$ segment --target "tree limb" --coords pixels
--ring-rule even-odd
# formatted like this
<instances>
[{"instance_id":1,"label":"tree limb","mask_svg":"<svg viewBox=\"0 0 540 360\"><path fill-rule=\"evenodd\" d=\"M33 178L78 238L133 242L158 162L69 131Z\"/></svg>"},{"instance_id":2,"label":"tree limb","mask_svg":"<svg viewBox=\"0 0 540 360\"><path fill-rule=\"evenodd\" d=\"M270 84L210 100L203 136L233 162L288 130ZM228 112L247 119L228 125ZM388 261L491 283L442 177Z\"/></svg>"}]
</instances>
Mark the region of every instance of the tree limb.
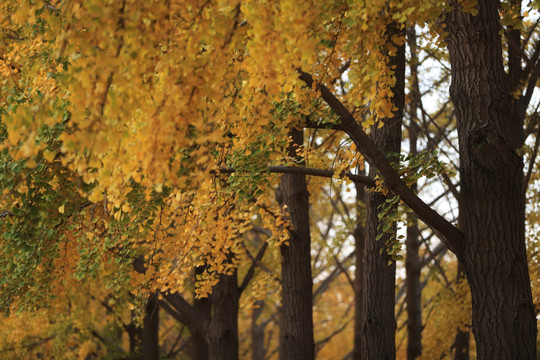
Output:
<instances>
[{"instance_id":1,"label":"tree limb","mask_svg":"<svg viewBox=\"0 0 540 360\"><path fill-rule=\"evenodd\" d=\"M300 167L280 166L268 166L268 172L273 173L284 173L297 174L308 175L331 178L336 174L333 170L327 170L321 169ZM375 187L375 181L368 177L354 174L348 172L341 174L341 177L345 177L356 183L364 185L368 187ZM237 170L233 168L227 167L219 167L219 173L228 174L236 172Z\"/></svg>"},{"instance_id":2,"label":"tree limb","mask_svg":"<svg viewBox=\"0 0 540 360\"><path fill-rule=\"evenodd\" d=\"M465 235L458 229L420 199L400 178L398 174L385 156L356 121L352 114L348 111L341 101L334 96L331 91L322 84L315 84L316 89L320 92L322 97L329 106L341 118L341 125L346 133L350 136L356 146L362 153L370 164L378 169L382 176L388 189L399 195L404 202L414 211L420 219L440 235L441 239L445 245L461 259L465 245ZM306 83L309 87L313 87L314 81L311 75L299 69L300 79Z\"/></svg>"},{"instance_id":3,"label":"tree limb","mask_svg":"<svg viewBox=\"0 0 540 360\"><path fill-rule=\"evenodd\" d=\"M239 288L239 293L242 294L253 277L255 273L255 269L258 265L262 259L268 246L268 242L264 241L255 258L245 276Z\"/></svg>"},{"instance_id":4,"label":"tree limb","mask_svg":"<svg viewBox=\"0 0 540 360\"><path fill-rule=\"evenodd\" d=\"M159 301L159 305L174 318L188 327L191 333L197 331L203 334L208 334L208 326L209 320L196 308L187 302L180 294L164 292L160 294L163 296L164 300ZM138 273L145 274L147 270L141 257L134 259L133 266Z\"/></svg>"},{"instance_id":5,"label":"tree limb","mask_svg":"<svg viewBox=\"0 0 540 360\"><path fill-rule=\"evenodd\" d=\"M209 320L204 317L198 310L186 301L181 295L174 293L176 294L162 294L165 300L160 301L159 304L163 309L179 322L187 326L190 331L191 332L197 331L204 335L208 333L208 324Z\"/></svg>"}]
</instances>

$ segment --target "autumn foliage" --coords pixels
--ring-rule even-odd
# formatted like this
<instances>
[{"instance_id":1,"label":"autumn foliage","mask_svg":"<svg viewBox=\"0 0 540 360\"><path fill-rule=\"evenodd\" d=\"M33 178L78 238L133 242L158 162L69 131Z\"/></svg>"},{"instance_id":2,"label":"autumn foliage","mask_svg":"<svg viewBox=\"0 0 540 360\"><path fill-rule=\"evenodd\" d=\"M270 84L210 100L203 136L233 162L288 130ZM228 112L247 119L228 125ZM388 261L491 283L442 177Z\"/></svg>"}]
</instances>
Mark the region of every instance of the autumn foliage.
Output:
<instances>
[{"instance_id":1,"label":"autumn foliage","mask_svg":"<svg viewBox=\"0 0 540 360\"><path fill-rule=\"evenodd\" d=\"M0 359L56 358L61 359L159 359L145 345L156 343L162 359L211 358L222 325L236 334L225 337L240 358L277 359L284 341L280 337L284 254L297 234L294 216L283 194L284 174L302 174L309 193L309 253L311 264L314 356L321 359L354 358L355 300L362 295L358 248L366 223L365 194L379 197L377 236L385 263L396 267L395 298L388 300L395 311L395 357L407 360L407 313L405 261L413 261L405 245L405 229L413 223L418 227L416 259L422 322L420 359L454 358L460 332L469 336L467 352L473 359L477 349L471 332L474 303L465 274L475 276L466 245L470 238L461 216L463 156L461 107L451 104L449 90L456 67L447 18L485 19L484 1L389 0L349 1L69 0L5 0L0 2L0 295L0 307L5 316L0 332ZM538 2L508 1L497 8L497 23L506 45L501 54L501 67L520 69L507 97L520 100L523 140L519 147L508 147L521 163L525 158L524 208L520 218L527 258L514 260L529 270L533 304L526 316L536 319L540 300L540 259L538 250L540 188L537 156L540 142L538 100L532 94L536 86L539 53ZM384 127L393 120L402 130L401 155L379 148ZM487 136L473 140L478 152L496 138ZM487 174L493 174L490 160L474 155ZM236 323L222 314L227 305L237 310ZM403 53L401 81L397 62ZM152 323L153 313L159 313L159 322ZM459 271L458 260L468 266ZM297 131L301 141L290 138Z\"/></svg>"}]
</instances>

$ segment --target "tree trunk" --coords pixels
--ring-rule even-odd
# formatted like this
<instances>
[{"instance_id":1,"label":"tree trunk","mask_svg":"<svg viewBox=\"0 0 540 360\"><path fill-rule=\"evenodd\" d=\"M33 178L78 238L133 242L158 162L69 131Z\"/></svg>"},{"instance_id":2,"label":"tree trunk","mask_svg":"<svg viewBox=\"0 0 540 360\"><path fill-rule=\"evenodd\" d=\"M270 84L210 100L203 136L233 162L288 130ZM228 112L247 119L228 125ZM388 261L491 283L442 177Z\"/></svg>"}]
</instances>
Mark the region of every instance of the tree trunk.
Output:
<instances>
[{"instance_id":1,"label":"tree trunk","mask_svg":"<svg viewBox=\"0 0 540 360\"><path fill-rule=\"evenodd\" d=\"M420 276L421 274L421 267L419 255L419 231L417 217L413 214L408 214L407 217L406 252L406 293L407 315L408 313L407 324L408 337L407 344L407 360L413 360L419 357L422 351L422 332L423 328L422 319L421 290Z\"/></svg>"},{"instance_id":2,"label":"tree trunk","mask_svg":"<svg viewBox=\"0 0 540 360\"><path fill-rule=\"evenodd\" d=\"M145 306L144 313L143 323L136 325L134 318L127 328L129 339L129 348L130 358L138 360L140 359L157 360L159 359L159 309L157 295L153 294L149 298Z\"/></svg>"},{"instance_id":3,"label":"tree trunk","mask_svg":"<svg viewBox=\"0 0 540 360\"><path fill-rule=\"evenodd\" d=\"M472 296L472 324L477 346L478 359L536 359L536 324L528 271L524 237L525 203L522 191L523 175L522 159L516 152L523 142L523 120L520 116L511 92L503 64L498 7L500 2L491 0L479 0L476 6L479 12L477 16L462 12L460 5L454 3L455 8L448 14L447 23L448 36L447 40L452 68L451 94L457 119L460 154L461 193L466 224L466 246L464 252L464 262Z\"/></svg>"},{"instance_id":4,"label":"tree trunk","mask_svg":"<svg viewBox=\"0 0 540 360\"><path fill-rule=\"evenodd\" d=\"M421 275L421 264L419 256L420 236L418 225L418 220L415 214L407 213L407 220L406 245L406 302L408 319L407 324L408 337L407 344L407 360L413 360L419 357L422 351L422 331L423 327L422 320L421 291L420 277ZM407 39L411 55L410 66L411 78L412 80L410 93L412 97L409 109L409 142L410 146L409 153L414 156L418 154L417 147L417 142L418 138L416 121L417 119L418 105L420 102L420 92L418 82L418 62L416 38L416 32L414 26L407 31ZM414 192L418 192L416 183L410 187Z\"/></svg>"},{"instance_id":5,"label":"tree trunk","mask_svg":"<svg viewBox=\"0 0 540 360\"><path fill-rule=\"evenodd\" d=\"M457 331L454 346L454 360L469 360L469 355L470 333L468 329L464 330L457 329ZM466 228L465 213L461 195L458 199L459 206L460 212L459 210L458 224L459 228L465 233L467 232ZM463 263L458 260L458 263L456 280L458 283L466 278L465 268Z\"/></svg>"},{"instance_id":6,"label":"tree trunk","mask_svg":"<svg viewBox=\"0 0 540 360\"><path fill-rule=\"evenodd\" d=\"M396 327L394 307L395 303L395 264L387 253L386 243L389 238L388 234L383 235L379 240L376 239L379 229L378 208L386 200L383 195L373 192L367 192L365 197L366 211L366 229L363 271L362 301L361 324L362 330L361 359L395 359L396 355L395 346L395 331ZM392 101L397 110L393 118L380 119L385 124L379 129L377 125L372 128L371 136L382 151L386 154L390 152L400 153L401 129L404 101L405 50L404 45L398 47L396 55L389 57L389 66L395 67L396 85L391 89L394 94ZM370 166L370 176L373 177L377 174L374 168ZM389 30L389 35L397 34L393 30Z\"/></svg>"},{"instance_id":7,"label":"tree trunk","mask_svg":"<svg viewBox=\"0 0 540 360\"><path fill-rule=\"evenodd\" d=\"M141 330L141 337L142 359L149 360L159 360L159 313L158 298L156 294L153 295L149 297L145 310L145 316L143 322L143 327Z\"/></svg>"},{"instance_id":8,"label":"tree trunk","mask_svg":"<svg viewBox=\"0 0 540 360\"><path fill-rule=\"evenodd\" d=\"M312 307L312 286L310 240L310 234L308 192L306 184L305 175L297 174L283 174L278 192L278 200L281 205L286 205L291 225L289 244L281 246L281 263L282 271L281 275L282 289L282 310L280 326L280 360L295 359L309 360L314 358L314 346ZM292 139L288 151L290 157L297 158L296 149L303 144L303 131L294 129L290 132Z\"/></svg>"},{"instance_id":9,"label":"tree trunk","mask_svg":"<svg viewBox=\"0 0 540 360\"><path fill-rule=\"evenodd\" d=\"M264 329L263 325L257 323L258 320L263 311L264 302L258 299L255 303L256 308L252 308L251 325L251 333L252 341L251 345L252 355L252 360L264 360Z\"/></svg>"},{"instance_id":10,"label":"tree trunk","mask_svg":"<svg viewBox=\"0 0 540 360\"><path fill-rule=\"evenodd\" d=\"M239 344L238 335L238 318L239 300L240 294L237 281L236 269L232 275L221 275L218 283L212 290L211 298L213 310L208 337L209 341L209 358L213 360L234 360L238 359L238 348Z\"/></svg>"},{"instance_id":11,"label":"tree trunk","mask_svg":"<svg viewBox=\"0 0 540 360\"><path fill-rule=\"evenodd\" d=\"M355 271L355 303L354 326L354 335L353 360L357 360L361 359L362 329L362 319L361 312L363 308L363 303L362 286L364 270L363 265L363 257L365 246L365 228L364 224L365 220L365 213L363 204L362 204L365 197L365 187L357 183L356 190L356 196L358 213L357 218L357 225L353 232L353 236L355 241L355 258L356 262ZM365 175L365 170L358 171L358 175Z\"/></svg>"},{"instance_id":12,"label":"tree trunk","mask_svg":"<svg viewBox=\"0 0 540 360\"><path fill-rule=\"evenodd\" d=\"M458 330L456 336L454 348L455 348L454 355L454 360L469 360L469 338L470 338L468 330ZM462 281L466 277L464 268L462 263L458 261L457 282Z\"/></svg>"},{"instance_id":13,"label":"tree trunk","mask_svg":"<svg viewBox=\"0 0 540 360\"><path fill-rule=\"evenodd\" d=\"M191 347L190 351L192 360L209 360L208 347L205 335L207 335L194 330L191 334ZM210 319L211 315L211 302L209 298L195 298L193 305L194 308L202 314L204 314L206 319ZM204 267L200 266L195 269L195 277L200 274L204 273Z\"/></svg>"}]
</instances>

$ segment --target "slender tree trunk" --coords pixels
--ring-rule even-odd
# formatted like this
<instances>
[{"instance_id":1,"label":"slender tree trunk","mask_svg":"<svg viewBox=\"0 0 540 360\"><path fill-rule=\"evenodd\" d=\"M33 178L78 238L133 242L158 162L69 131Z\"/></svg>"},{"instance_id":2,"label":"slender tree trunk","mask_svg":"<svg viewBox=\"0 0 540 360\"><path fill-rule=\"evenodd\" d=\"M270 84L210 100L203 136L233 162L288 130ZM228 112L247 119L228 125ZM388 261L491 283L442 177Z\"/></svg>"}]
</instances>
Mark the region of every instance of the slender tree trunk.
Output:
<instances>
[{"instance_id":1,"label":"slender tree trunk","mask_svg":"<svg viewBox=\"0 0 540 360\"><path fill-rule=\"evenodd\" d=\"M209 341L209 358L213 360L234 360L238 359L238 348L239 344L238 335L238 318L239 300L240 294L237 281L236 269L232 275L221 275L219 282L213 289L211 296L213 310L208 337Z\"/></svg>"},{"instance_id":2,"label":"slender tree trunk","mask_svg":"<svg viewBox=\"0 0 540 360\"><path fill-rule=\"evenodd\" d=\"M407 344L407 360L413 360L419 357L422 351L422 332L423 328L422 319L421 290L420 276L421 274L421 267L419 255L419 248L420 244L419 237L418 221L414 214L407 214L407 220L408 224L406 238L406 293L407 315L408 313L407 324L408 337Z\"/></svg>"},{"instance_id":3,"label":"slender tree trunk","mask_svg":"<svg viewBox=\"0 0 540 360\"><path fill-rule=\"evenodd\" d=\"M407 344L407 360L413 360L419 357L422 351L422 331L423 327L422 320L421 291L420 274L421 276L421 264L419 256L420 236L418 225L418 220L415 214L407 213L407 220L406 245L406 284L407 324L408 337ZM411 27L407 32L407 39L411 55L410 66L412 83L410 92L412 96L412 100L409 109L409 142L410 146L409 153L414 156L418 154L417 147L417 141L418 137L416 124L418 105L420 102L420 92L418 84L418 62L415 27ZM414 192L417 193L417 185L414 183L411 187Z\"/></svg>"},{"instance_id":4,"label":"slender tree trunk","mask_svg":"<svg viewBox=\"0 0 540 360\"><path fill-rule=\"evenodd\" d=\"M461 193L465 214L467 243L464 252L464 263L471 290L473 311L472 324L477 346L478 359L536 359L536 320L532 300L524 237L525 203L522 190L523 176L523 160L516 152L523 142L523 120L520 116L513 98L503 64L498 7L500 2L491 0L479 0L476 6L479 12L477 16L462 12L459 4L454 3L455 8L448 14L447 23L448 36L447 40L452 68L452 84L450 90L457 118L460 153Z\"/></svg>"},{"instance_id":5,"label":"slender tree trunk","mask_svg":"<svg viewBox=\"0 0 540 360\"><path fill-rule=\"evenodd\" d=\"M469 340L470 336L468 330L458 330L456 336L455 343L454 360L469 360ZM465 279L466 277L465 273L465 269L462 263L458 261L457 281L459 282Z\"/></svg>"},{"instance_id":6,"label":"slender tree trunk","mask_svg":"<svg viewBox=\"0 0 540 360\"><path fill-rule=\"evenodd\" d=\"M252 360L264 360L264 327L257 323L258 320L263 311L263 301L258 300L255 304L257 307L252 309L251 326L251 333L252 341L251 345L252 355Z\"/></svg>"},{"instance_id":7,"label":"slender tree trunk","mask_svg":"<svg viewBox=\"0 0 540 360\"><path fill-rule=\"evenodd\" d=\"M309 360L314 358L314 345L312 307L313 303L312 296L311 256L310 251L310 234L308 192L306 184L305 175L297 174L283 174L278 194L278 199L281 205L286 205L289 213L291 226L289 244L281 246L282 288L282 310L280 326L280 360L295 359ZM297 158L296 149L303 144L303 131L294 129L290 132L292 140L288 150L289 156Z\"/></svg>"},{"instance_id":8,"label":"slender tree trunk","mask_svg":"<svg viewBox=\"0 0 540 360\"><path fill-rule=\"evenodd\" d=\"M469 347L470 335L468 330L463 330L457 329L457 331L454 346L454 360L469 360ZM458 225L461 231L467 234L466 226L465 213L461 195L460 195L458 199L459 207L459 212ZM462 281L466 279L466 274L464 264L458 260L458 264L456 280L458 282Z\"/></svg>"},{"instance_id":9,"label":"slender tree trunk","mask_svg":"<svg viewBox=\"0 0 540 360\"><path fill-rule=\"evenodd\" d=\"M133 315L133 311L132 313L132 321L131 323L127 325L126 329L128 334L129 344L129 352L130 356L135 356L138 347L140 342L140 335L139 328L136 327L134 322Z\"/></svg>"},{"instance_id":10,"label":"slender tree trunk","mask_svg":"<svg viewBox=\"0 0 540 360\"><path fill-rule=\"evenodd\" d=\"M361 312L363 308L362 284L364 271L363 264L363 257L365 246L365 208L363 204L363 201L365 197L365 187L357 184L356 189L357 197L356 195L358 214L357 225L353 232L353 236L355 241L355 258L356 262L355 273L355 300L354 337L353 360L357 360L361 359L362 331L362 321ZM362 170L362 174L359 170L359 175L365 175L365 170Z\"/></svg>"},{"instance_id":11,"label":"slender tree trunk","mask_svg":"<svg viewBox=\"0 0 540 360\"><path fill-rule=\"evenodd\" d=\"M190 351L192 360L209 360L209 351L207 342L206 338L206 334L203 334L197 331L193 331L191 335L191 347ZM210 319L211 315L211 302L210 298L195 298L193 305L194 308L202 314L204 314L207 319ZM195 276L204 273L204 267L200 266L195 269Z\"/></svg>"},{"instance_id":12,"label":"slender tree trunk","mask_svg":"<svg viewBox=\"0 0 540 360\"><path fill-rule=\"evenodd\" d=\"M378 208L385 200L383 195L373 192L367 192L365 197L366 211L366 229L363 271L362 301L361 324L362 330L361 359L395 359L396 355L395 346L395 332L396 326L394 309L395 303L395 263L387 253L386 243L390 236L384 234L380 239L376 240L379 228ZM381 119L385 124L380 129L376 126L372 128L372 137L385 154L391 152L400 153L401 129L404 101L405 50L404 45L398 47L396 55L389 57L389 65L395 68L396 85L392 88L394 95L392 100L397 110L393 118ZM376 173L374 168L370 166L370 176L374 177ZM398 32L390 29L388 39Z\"/></svg>"}]
</instances>

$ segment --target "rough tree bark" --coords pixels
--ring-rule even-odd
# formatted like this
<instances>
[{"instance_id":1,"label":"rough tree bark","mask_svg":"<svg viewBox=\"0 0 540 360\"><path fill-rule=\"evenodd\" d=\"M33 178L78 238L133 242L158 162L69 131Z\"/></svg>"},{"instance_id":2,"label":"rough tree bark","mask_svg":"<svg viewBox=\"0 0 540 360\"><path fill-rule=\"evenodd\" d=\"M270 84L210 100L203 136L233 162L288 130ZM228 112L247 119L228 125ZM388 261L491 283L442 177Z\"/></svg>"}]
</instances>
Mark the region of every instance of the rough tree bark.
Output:
<instances>
[{"instance_id":1,"label":"rough tree bark","mask_svg":"<svg viewBox=\"0 0 540 360\"><path fill-rule=\"evenodd\" d=\"M363 257L363 270L361 324L361 359L395 359L396 354L395 345L395 331L396 327L394 307L395 301L395 262L388 263L391 259L387 252L386 243L389 238L388 234L383 235L380 239L376 240L379 230L378 208L385 200L384 196L375 192L367 192L365 197L366 213L365 238L365 245ZM373 126L371 133L372 138L382 152L386 154L390 152L399 153L401 141L401 130L404 102L405 54L405 46L398 46L397 54L389 57L389 66L395 68L396 83L392 90L394 94L392 101L397 110L392 118L380 119L385 125L380 128ZM373 177L377 174L375 167L370 167L369 175ZM397 30L390 30L388 38L397 33Z\"/></svg>"},{"instance_id":2,"label":"rough tree bark","mask_svg":"<svg viewBox=\"0 0 540 360\"><path fill-rule=\"evenodd\" d=\"M466 244L464 252L464 264L471 290L473 311L472 322L479 359L536 359L536 321L532 299L527 263L524 234L525 200L522 192L523 174L522 158L515 152L523 143L523 120L511 92L508 77L504 69L501 42L499 16L499 1L479 0L476 7L479 11L477 17L462 11L460 4L454 3L455 8L448 15L446 23L448 34L447 40L452 68L452 82L450 91L457 119L460 154L461 193L466 224Z\"/></svg>"},{"instance_id":3,"label":"rough tree bark","mask_svg":"<svg viewBox=\"0 0 540 360\"><path fill-rule=\"evenodd\" d=\"M503 64L498 7L499 1L479 0L476 6L479 13L476 17L462 11L458 1L451 2L453 9L446 16L447 41L452 65L452 83L450 91L456 114L459 138L461 191L467 226L465 234L424 203L401 180L382 153L356 122L353 116L328 88L320 84L316 84L321 96L340 118L339 128L348 134L370 163L379 169L389 189L400 195L402 200L416 212L419 218L436 231L446 246L464 263L471 290L473 311L472 322L479 359L534 359L536 355L536 322L528 273L524 234L523 159L515 152L523 143L523 122L524 104L530 99L536 78L520 101L514 101ZM300 78L309 86L313 86L313 77L299 69Z\"/></svg>"},{"instance_id":4,"label":"rough tree bark","mask_svg":"<svg viewBox=\"0 0 540 360\"><path fill-rule=\"evenodd\" d=\"M309 360L314 358L314 346L312 307L312 286L310 240L309 210L308 193L305 176L300 174L283 174L278 191L278 200L281 205L286 205L291 225L289 244L281 246L281 258L282 306L280 326L280 360L296 359ZM294 129L290 133L292 140L288 149L289 156L298 159L296 149L303 144L303 131Z\"/></svg>"}]
</instances>

